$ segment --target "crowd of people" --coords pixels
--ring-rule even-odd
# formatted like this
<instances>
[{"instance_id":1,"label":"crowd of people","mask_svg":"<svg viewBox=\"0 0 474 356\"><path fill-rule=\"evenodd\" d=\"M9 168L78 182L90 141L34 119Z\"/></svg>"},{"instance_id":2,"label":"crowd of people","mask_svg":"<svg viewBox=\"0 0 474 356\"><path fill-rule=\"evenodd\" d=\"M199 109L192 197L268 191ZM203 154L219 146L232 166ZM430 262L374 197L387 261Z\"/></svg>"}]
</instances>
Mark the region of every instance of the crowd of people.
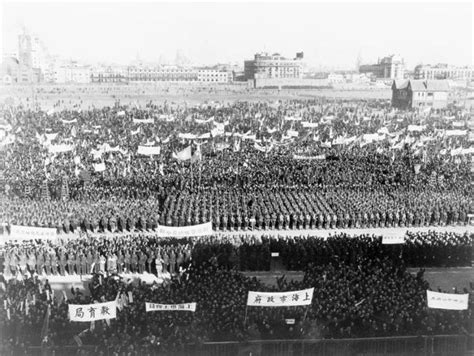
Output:
<instances>
[{"instance_id":1,"label":"crowd of people","mask_svg":"<svg viewBox=\"0 0 474 356\"><path fill-rule=\"evenodd\" d=\"M471 154L468 124L469 112L456 108L425 112L394 112L385 101L369 101L313 99L268 103L237 102L225 104L181 105L170 103L128 107L118 103L113 107L60 110L56 108L45 110L17 107L4 110L0 128L1 136L0 184L6 198L1 200L0 220L7 225L54 227L63 232L82 230L93 231L117 231L154 230L158 224L181 226L211 221L216 230L267 228L278 229L465 224L472 213Z\"/></svg>"},{"instance_id":2,"label":"crowd of people","mask_svg":"<svg viewBox=\"0 0 474 356\"><path fill-rule=\"evenodd\" d=\"M409 267L458 267L471 265L473 237L467 233L462 234L429 232L406 232L404 244L383 244L382 236L336 234L326 239L307 236L288 237L268 235L259 236L243 235L236 236L228 235L179 238L165 238L150 234L98 236L85 236L67 240L18 243L7 243L4 247L3 268L4 276L8 277L28 274L33 275L85 275L96 273L118 274L151 273L162 279L177 275L192 263L202 265L212 260L219 268L246 271L258 271L271 270L271 253L277 253L286 269L304 271L309 265L326 266L336 261L355 261L360 254L372 258L388 258L392 261L397 261Z\"/></svg>"},{"instance_id":3,"label":"crowd of people","mask_svg":"<svg viewBox=\"0 0 474 356\"><path fill-rule=\"evenodd\" d=\"M354 259L334 258L329 264L308 266L302 282L279 280L277 286L270 287L237 271L220 268L215 261L192 265L180 275L161 285L132 284L114 273L106 277L96 273L89 287L89 295L73 289L73 297L53 291L48 283L43 283L36 277L2 281L1 299L4 307L0 311L0 321L3 325L1 338L4 355L9 350L24 350L31 345L95 345L95 354L106 351L132 355L152 354L163 351L177 350L190 344L197 345L206 341L299 338L333 338L391 336L398 335L467 334L472 332L472 297L468 310L460 311L428 309L425 291L431 287L423 278L422 269L416 276L408 273L402 264L384 257L373 257L359 253ZM268 308L246 307L248 291L278 291L299 290L311 287L315 288L311 306ZM91 323L69 322L68 304L86 304L116 300L119 307L116 319ZM178 312L174 311L146 312L145 302L176 304L193 302L197 303L196 312ZM295 319L294 324L286 324L287 319Z\"/></svg>"}]
</instances>

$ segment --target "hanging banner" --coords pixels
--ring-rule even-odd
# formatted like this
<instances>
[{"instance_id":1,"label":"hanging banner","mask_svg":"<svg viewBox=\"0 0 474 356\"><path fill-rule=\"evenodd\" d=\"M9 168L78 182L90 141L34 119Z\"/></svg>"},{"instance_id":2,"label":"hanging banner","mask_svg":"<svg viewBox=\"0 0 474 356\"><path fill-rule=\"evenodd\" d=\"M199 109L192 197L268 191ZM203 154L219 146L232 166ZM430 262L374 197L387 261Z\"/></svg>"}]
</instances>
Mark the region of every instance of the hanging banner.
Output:
<instances>
[{"instance_id":1,"label":"hanging banner","mask_svg":"<svg viewBox=\"0 0 474 356\"><path fill-rule=\"evenodd\" d=\"M468 310L468 300L469 294L458 294L444 293L434 292L427 290L427 302L428 308L440 309L455 310Z\"/></svg>"},{"instance_id":2,"label":"hanging banner","mask_svg":"<svg viewBox=\"0 0 474 356\"><path fill-rule=\"evenodd\" d=\"M196 139L197 137L197 135L189 133L179 133L178 136L178 138L183 139Z\"/></svg>"},{"instance_id":3,"label":"hanging banner","mask_svg":"<svg viewBox=\"0 0 474 356\"><path fill-rule=\"evenodd\" d=\"M95 172L102 172L106 170L106 167L104 162L100 163L94 164L93 165Z\"/></svg>"},{"instance_id":4,"label":"hanging banner","mask_svg":"<svg viewBox=\"0 0 474 356\"><path fill-rule=\"evenodd\" d=\"M34 239L47 240L52 240L58 238L57 230L54 228L30 227L28 226L10 225L10 235L3 235L3 239L12 240L30 240Z\"/></svg>"},{"instance_id":5,"label":"hanging banner","mask_svg":"<svg viewBox=\"0 0 474 356\"><path fill-rule=\"evenodd\" d=\"M298 291L284 292L269 293L265 292L257 292L249 291L248 294L247 305L250 306L273 307L296 306L306 305L310 305L312 301L314 288L307 289Z\"/></svg>"},{"instance_id":6,"label":"hanging banner","mask_svg":"<svg viewBox=\"0 0 474 356\"><path fill-rule=\"evenodd\" d=\"M189 226L176 227L159 225L157 230L158 236L163 237L195 237L200 236L213 235L212 222L211 222L201 224Z\"/></svg>"},{"instance_id":7,"label":"hanging banner","mask_svg":"<svg viewBox=\"0 0 474 356\"><path fill-rule=\"evenodd\" d=\"M59 153L71 151L73 150L74 146L65 144L60 144L56 145L50 145L48 148L49 152L52 153Z\"/></svg>"},{"instance_id":8,"label":"hanging banner","mask_svg":"<svg viewBox=\"0 0 474 356\"><path fill-rule=\"evenodd\" d=\"M147 124L151 123L152 124L154 123L154 119L152 118L148 118L150 119L133 119L133 123L138 124Z\"/></svg>"},{"instance_id":9,"label":"hanging banner","mask_svg":"<svg viewBox=\"0 0 474 356\"><path fill-rule=\"evenodd\" d=\"M172 304L159 304L146 302L145 305L146 308L146 312L159 311L184 311L195 312L196 310L196 302L192 303Z\"/></svg>"},{"instance_id":10,"label":"hanging banner","mask_svg":"<svg viewBox=\"0 0 474 356\"><path fill-rule=\"evenodd\" d=\"M421 125L408 125L408 131L413 132L420 132L424 130L425 128L425 126Z\"/></svg>"},{"instance_id":11,"label":"hanging banner","mask_svg":"<svg viewBox=\"0 0 474 356\"><path fill-rule=\"evenodd\" d=\"M138 150L137 152L138 154L147 155L159 155L161 151L161 147L159 146L138 146Z\"/></svg>"},{"instance_id":12,"label":"hanging banner","mask_svg":"<svg viewBox=\"0 0 474 356\"><path fill-rule=\"evenodd\" d=\"M77 119L67 120L61 119L63 120L61 120L63 124L69 124L76 123L77 121Z\"/></svg>"},{"instance_id":13,"label":"hanging banner","mask_svg":"<svg viewBox=\"0 0 474 356\"><path fill-rule=\"evenodd\" d=\"M300 121L303 119L300 117L288 117L288 116L283 119L286 121Z\"/></svg>"},{"instance_id":14,"label":"hanging banner","mask_svg":"<svg viewBox=\"0 0 474 356\"><path fill-rule=\"evenodd\" d=\"M447 135L445 136L463 136L467 135L468 131L466 130L446 130L445 134Z\"/></svg>"},{"instance_id":15,"label":"hanging banner","mask_svg":"<svg viewBox=\"0 0 474 356\"><path fill-rule=\"evenodd\" d=\"M112 300L111 302L100 303L79 305L71 304L68 305L69 309L69 318L71 321L86 322L96 321L97 320L112 319L116 318L117 302Z\"/></svg>"},{"instance_id":16,"label":"hanging banner","mask_svg":"<svg viewBox=\"0 0 474 356\"><path fill-rule=\"evenodd\" d=\"M402 234L390 236L384 235L382 237L382 244L404 244L405 242L405 240L404 233Z\"/></svg>"},{"instance_id":17,"label":"hanging banner","mask_svg":"<svg viewBox=\"0 0 474 356\"><path fill-rule=\"evenodd\" d=\"M301 123L304 128L317 128L319 124L317 123L315 123L303 121Z\"/></svg>"},{"instance_id":18,"label":"hanging banner","mask_svg":"<svg viewBox=\"0 0 474 356\"><path fill-rule=\"evenodd\" d=\"M300 160L325 160L326 158L325 154L320 154L322 155L313 156L309 156L293 155L293 159Z\"/></svg>"}]
</instances>

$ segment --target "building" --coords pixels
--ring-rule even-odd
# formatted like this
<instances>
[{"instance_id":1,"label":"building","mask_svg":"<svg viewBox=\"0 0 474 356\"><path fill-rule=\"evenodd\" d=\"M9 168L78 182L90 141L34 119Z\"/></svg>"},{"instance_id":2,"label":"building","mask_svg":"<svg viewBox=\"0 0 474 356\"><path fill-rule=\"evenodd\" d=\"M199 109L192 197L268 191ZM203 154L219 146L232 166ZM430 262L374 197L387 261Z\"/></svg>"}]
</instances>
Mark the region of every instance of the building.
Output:
<instances>
[{"instance_id":1,"label":"building","mask_svg":"<svg viewBox=\"0 0 474 356\"><path fill-rule=\"evenodd\" d=\"M198 81L198 72L191 68L183 68L175 66L129 66L128 69L128 79L130 82L137 81L166 81L189 82Z\"/></svg>"},{"instance_id":2,"label":"building","mask_svg":"<svg viewBox=\"0 0 474 356\"><path fill-rule=\"evenodd\" d=\"M198 80L199 82L206 83L229 83L232 79L232 72L225 71L209 68L202 68L197 70Z\"/></svg>"},{"instance_id":3,"label":"building","mask_svg":"<svg viewBox=\"0 0 474 356\"><path fill-rule=\"evenodd\" d=\"M436 79L440 80L444 79L459 80L467 80L469 81L474 80L474 66L467 66L461 67L451 66L447 64L438 64L436 65L419 65L415 67L414 76L415 79Z\"/></svg>"},{"instance_id":4,"label":"building","mask_svg":"<svg viewBox=\"0 0 474 356\"><path fill-rule=\"evenodd\" d=\"M270 55L266 53L256 53L253 60L248 60L244 62L244 71L246 80L253 80L259 78L263 79L266 78L272 79L277 78L281 79L290 78L303 78L303 60L304 54L301 52L296 54L295 59L290 59L283 57L277 53Z\"/></svg>"},{"instance_id":5,"label":"building","mask_svg":"<svg viewBox=\"0 0 474 356\"><path fill-rule=\"evenodd\" d=\"M7 57L3 59L0 71L1 75L1 82L4 84L14 84L19 82L20 78L20 65L18 59L13 57Z\"/></svg>"},{"instance_id":6,"label":"building","mask_svg":"<svg viewBox=\"0 0 474 356\"><path fill-rule=\"evenodd\" d=\"M359 67L359 73L372 74L375 78L380 79L388 79L397 80L404 79L405 75L405 66L404 59L399 55L392 55L379 59L377 64L361 65Z\"/></svg>"},{"instance_id":7,"label":"building","mask_svg":"<svg viewBox=\"0 0 474 356\"><path fill-rule=\"evenodd\" d=\"M71 61L63 63L57 65L54 72L54 83L90 83L92 80L92 68L86 65L82 65L74 61Z\"/></svg>"},{"instance_id":8,"label":"building","mask_svg":"<svg viewBox=\"0 0 474 356\"><path fill-rule=\"evenodd\" d=\"M411 109L423 107L431 107L435 109L444 108L448 105L449 83L445 80L408 80L398 81L394 80L392 86L392 106L401 109Z\"/></svg>"},{"instance_id":9,"label":"building","mask_svg":"<svg viewBox=\"0 0 474 356\"><path fill-rule=\"evenodd\" d=\"M92 69L91 74L91 81L95 83L128 83L128 68L121 66L99 66Z\"/></svg>"}]
</instances>

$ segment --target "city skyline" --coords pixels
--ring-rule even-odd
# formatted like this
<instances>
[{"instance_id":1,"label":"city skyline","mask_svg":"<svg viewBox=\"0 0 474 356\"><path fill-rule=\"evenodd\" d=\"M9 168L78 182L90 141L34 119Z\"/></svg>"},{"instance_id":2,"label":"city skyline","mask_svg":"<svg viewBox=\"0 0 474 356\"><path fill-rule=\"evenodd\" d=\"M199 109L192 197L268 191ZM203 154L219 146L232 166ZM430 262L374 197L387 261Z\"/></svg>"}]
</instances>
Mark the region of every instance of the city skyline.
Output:
<instances>
[{"instance_id":1,"label":"city skyline","mask_svg":"<svg viewBox=\"0 0 474 356\"><path fill-rule=\"evenodd\" d=\"M409 3L389 4L364 3L334 4L320 3L274 4L264 3L225 3L221 4L201 3L140 3L133 5L129 3L21 3L17 4L3 3L2 20L2 53L15 52L18 42L17 35L24 26L41 38L51 54L91 63L106 62L127 65L138 56L146 62L173 61L178 50L196 65L211 65L217 63L238 63L242 66L244 60L253 58L254 53L262 51L277 52L290 58L298 51L305 52L305 61L309 67L325 67L341 69L353 69L359 55L364 63L375 63L379 57L396 53L403 57L409 69L420 63L430 64L443 63L458 65L472 65L472 3L441 4ZM341 5L348 11L340 12ZM260 23L265 18L265 27Z\"/></svg>"}]
</instances>

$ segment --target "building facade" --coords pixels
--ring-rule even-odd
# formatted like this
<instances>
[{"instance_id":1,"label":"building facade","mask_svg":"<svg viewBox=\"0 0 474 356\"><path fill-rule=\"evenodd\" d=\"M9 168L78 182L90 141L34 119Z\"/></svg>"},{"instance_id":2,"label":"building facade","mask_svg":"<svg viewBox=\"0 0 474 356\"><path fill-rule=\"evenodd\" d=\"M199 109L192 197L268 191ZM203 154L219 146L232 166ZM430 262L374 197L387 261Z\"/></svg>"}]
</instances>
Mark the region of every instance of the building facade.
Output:
<instances>
[{"instance_id":1,"label":"building facade","mask_svg":"<svg viewBox=\"0 0 474 356\"><path fill-rule=\"evenodd\" d=\"M372 74L375 78L380 79L388 79L397 80L404 79L405 75L405 66L404 59L399 55L391 55L380 59L379 59L377 64L361 65L359 67L359 73L368 74Z\"/></svg>"},{"instance_id":2,"label":"building facade","mask_svg":"<svg viewBox=\"0 0 474 356\"><path fill-rule=\"evenodd\" d=\"M470 66L461 67L451 66L447 64L438 64L436 65L419 65L415 67L414 76L415 79L435 79L440 80L444 79L461 80L474 80L474 67Z\"/></svg>"},{"instance_id":3,"label":"building facade","mask_svg":"<svg viewBox=\"0 0 474 356\"><path fill-rule=\"evenodd\" d=\"M54 82L59 83L81 83L83 84L92 82L92 67L85 65L81 65L74 61L70 61L72 62L67 62L57 65L54 72Z\"/></svg>"},{"instance_id":4,"label":"building facade","mask_svg":"<svg viewBox=\"0 0 474 356\"><path fill-rule=\"evenodd\" d=\"M158 66L154 67L150 66L129 66L128 69L128 79L130 82L139 81L153 81L190 82L198 81L198 73L196 70L189 68L182 68L175 66Z\"/></svg>"},{"instance_id":5,"label":"building facade","mask_svg":"<svg viewBox=\"0 0 474 356\"><path fill-rule=\"evenodd\" d=\"M302 52L295 55L297 56L293 59L286 58L277 53L270 55L266 53L259 53L255 54L254 59L245 61L244 66L245 80L251 80L259 78L268 78L272 79L277 78L303 78L303 59L304 55Z\"/></svg>"},{"instance_id":6,"label":"building facade","mask_svg":"<svg viewBox=\"0 0 474 356\"><path fill-rule=\"evenodd\" d=\"M436 109L444 108L447 107L450 88L448 82L445 80L404 80L402 81L393 81L392 88L392 106L401 109L409 109L429 107Z\"/></svg>"},{"instance_id":7,"label":"building facade","mask_svg":"<svg viewBox=\"0 0 474 356\"><path fill-rule=\"evenodd\" d=\"M231 80L232 76L232 72L222 71L214 69L203 68L197 70L198 76L198 81L204 83L229 83Z\"/></svg>"}]
</instances>

